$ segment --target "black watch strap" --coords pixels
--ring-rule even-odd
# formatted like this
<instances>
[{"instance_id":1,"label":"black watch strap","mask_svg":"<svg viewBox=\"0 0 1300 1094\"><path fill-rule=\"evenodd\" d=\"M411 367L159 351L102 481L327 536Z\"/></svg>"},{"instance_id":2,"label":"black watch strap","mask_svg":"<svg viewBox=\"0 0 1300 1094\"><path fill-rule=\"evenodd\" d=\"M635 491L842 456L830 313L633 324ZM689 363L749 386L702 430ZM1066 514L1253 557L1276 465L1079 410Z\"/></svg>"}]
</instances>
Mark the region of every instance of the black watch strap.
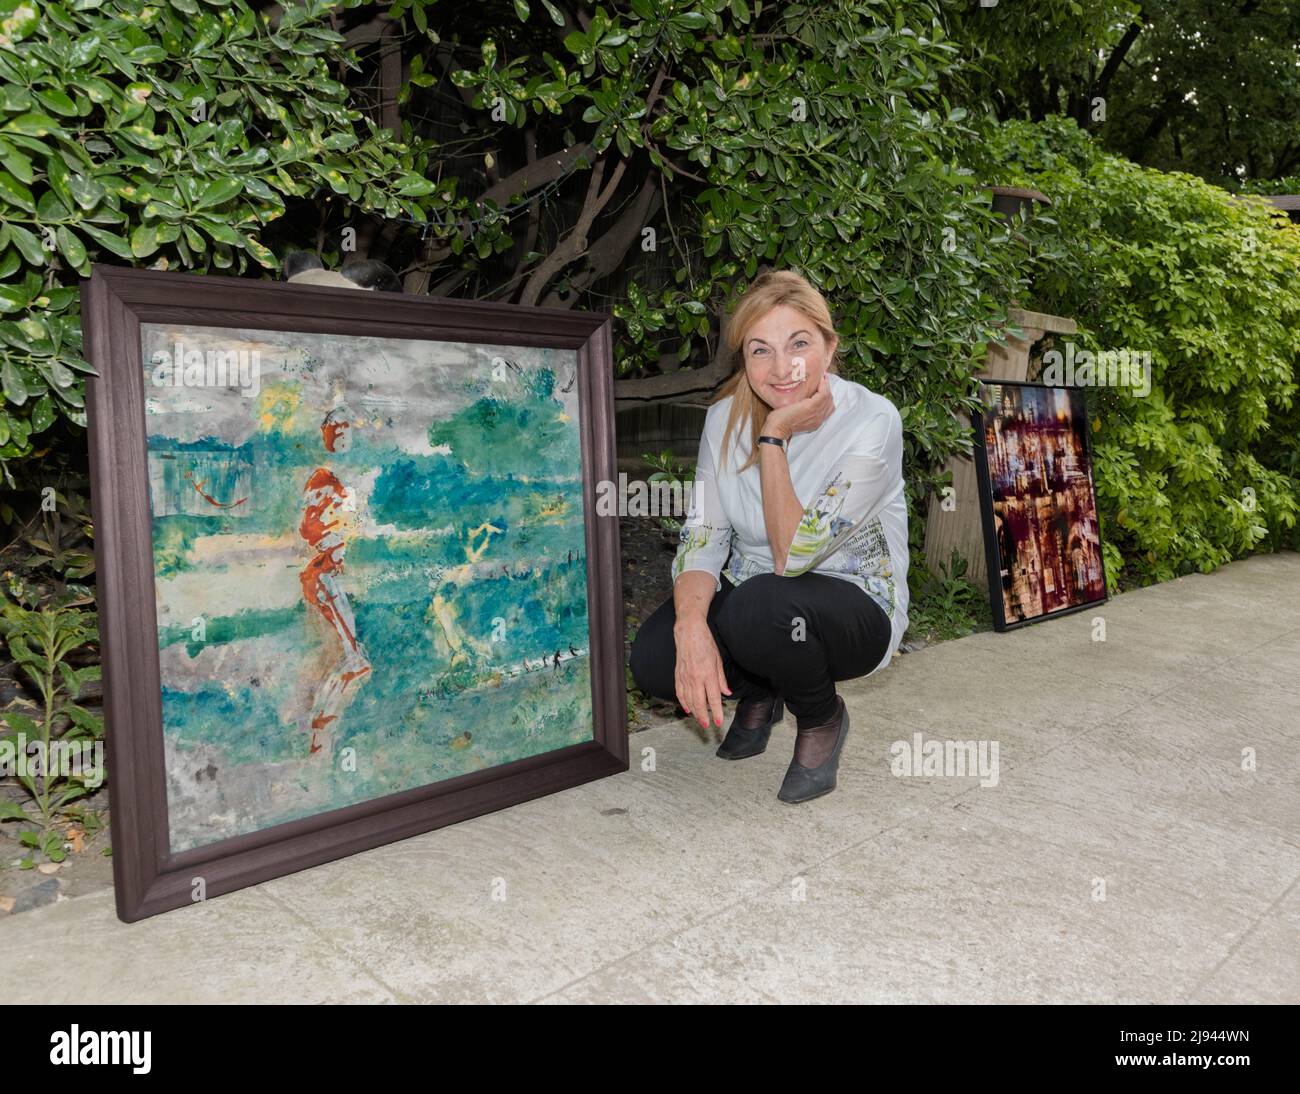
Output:
<instances>
[{"instance_id":1,"label":"black watch strap","mask_svg":"<svg viewBox=\"0 0 1300 1094\"><path fill-rule=\"evenodd\" d=\"M785 450L786 446L786 439L763 435L758 438L759 443L767 443L776 445Z\"/></svg>"}]
</instances>

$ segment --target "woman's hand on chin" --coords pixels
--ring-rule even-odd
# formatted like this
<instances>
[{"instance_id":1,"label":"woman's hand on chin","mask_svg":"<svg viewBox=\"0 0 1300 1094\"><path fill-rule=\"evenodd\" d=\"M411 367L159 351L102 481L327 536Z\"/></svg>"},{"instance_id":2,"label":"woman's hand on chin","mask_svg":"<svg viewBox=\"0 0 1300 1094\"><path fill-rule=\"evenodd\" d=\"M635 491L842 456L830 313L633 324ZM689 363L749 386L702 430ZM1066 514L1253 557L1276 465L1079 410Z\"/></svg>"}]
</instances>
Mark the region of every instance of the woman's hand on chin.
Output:
<instances>
[{"instance_id":1,"label":"woman's hand on chin","mask_svg":"<svg viewBox=\"0 0 1300 1094\"><path fill-rule=\"evenodd\" d=\"M827 374L823 373L817 389L813 395L786 406L770 412L764 421L762 432L767 435L778 436L788 439L795 433L814 431L821 426L834 410L834 401L829 389Z\"/></svg>"}]
</instances>

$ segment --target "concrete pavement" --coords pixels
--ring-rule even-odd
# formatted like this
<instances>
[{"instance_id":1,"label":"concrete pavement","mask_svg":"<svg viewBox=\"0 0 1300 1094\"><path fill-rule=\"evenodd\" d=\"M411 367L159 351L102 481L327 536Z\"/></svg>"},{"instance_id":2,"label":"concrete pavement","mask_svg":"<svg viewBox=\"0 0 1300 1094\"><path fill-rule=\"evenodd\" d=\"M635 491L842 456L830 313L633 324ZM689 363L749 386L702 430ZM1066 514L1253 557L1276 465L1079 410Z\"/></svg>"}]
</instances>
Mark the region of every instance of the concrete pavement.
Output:
<instances>
[{"instance_id":1,"label":"concrete pavement","mask_svg":"<svg viewBox=\"0 0 1300 1094\"><path fill-rule=\"evenodd\" d=\"M905 655L873 679L841 685L852 721L835 793L794 807L774 798L793 748L794 718L786 717L762 757L722 762L693 722L670 721L632 735L632 771L128 926L116 920L111 892L94 893L0 920L0 994L9 1002L1098 1002L1300 1003L1300 554L1288 551L1121 595L1098 608L1005 634L986 632ZM919 740L996 744L997 776L892 773L890 769Z\"/></svg>"}]
</instances>

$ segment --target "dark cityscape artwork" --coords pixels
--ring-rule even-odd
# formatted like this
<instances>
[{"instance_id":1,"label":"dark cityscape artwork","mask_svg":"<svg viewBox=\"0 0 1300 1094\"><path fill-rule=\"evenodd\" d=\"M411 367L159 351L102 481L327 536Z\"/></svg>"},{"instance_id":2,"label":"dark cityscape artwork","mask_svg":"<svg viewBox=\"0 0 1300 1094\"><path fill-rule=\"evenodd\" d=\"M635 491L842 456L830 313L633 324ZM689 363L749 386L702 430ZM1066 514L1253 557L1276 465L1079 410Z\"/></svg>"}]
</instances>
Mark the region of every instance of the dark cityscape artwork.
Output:
<instances>
[{"instance_id":1,"label":"dark cityscape artwork","mask_svg":"<svg viewBox=\"0 0 1300 1094\"><path fill-rule=\"evenodd\" d=\"M984 383L983 394L987 408L977 426L981 452L979 465L994 621L999 629L1106 600L1106 586L1095 501L1083 394L1079 389L1015 383Z\"/></svg>"}]
</instances>

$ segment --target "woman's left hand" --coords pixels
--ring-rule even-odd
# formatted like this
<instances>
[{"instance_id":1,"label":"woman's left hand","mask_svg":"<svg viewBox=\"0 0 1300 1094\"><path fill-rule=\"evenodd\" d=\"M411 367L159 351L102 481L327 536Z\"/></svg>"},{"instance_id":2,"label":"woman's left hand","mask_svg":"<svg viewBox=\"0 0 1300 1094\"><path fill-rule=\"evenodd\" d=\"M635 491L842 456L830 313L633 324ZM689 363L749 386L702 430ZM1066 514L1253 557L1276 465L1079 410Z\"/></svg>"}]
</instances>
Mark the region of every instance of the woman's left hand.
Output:
<instances>
[{"instance_id":1,"label":"woman's left hand","mask_svg":"<svg viewBox=\"0 0 1300 1094\"><path fill-rule=\"evenodd\" d=\"M769 435L783 436L787 439L795 433L817 430L834 411L834 401L829 389L827 374L823 373L817 389L813 395L769 413L764 423L762 432Z\"/></svg>"}]
</instances>

